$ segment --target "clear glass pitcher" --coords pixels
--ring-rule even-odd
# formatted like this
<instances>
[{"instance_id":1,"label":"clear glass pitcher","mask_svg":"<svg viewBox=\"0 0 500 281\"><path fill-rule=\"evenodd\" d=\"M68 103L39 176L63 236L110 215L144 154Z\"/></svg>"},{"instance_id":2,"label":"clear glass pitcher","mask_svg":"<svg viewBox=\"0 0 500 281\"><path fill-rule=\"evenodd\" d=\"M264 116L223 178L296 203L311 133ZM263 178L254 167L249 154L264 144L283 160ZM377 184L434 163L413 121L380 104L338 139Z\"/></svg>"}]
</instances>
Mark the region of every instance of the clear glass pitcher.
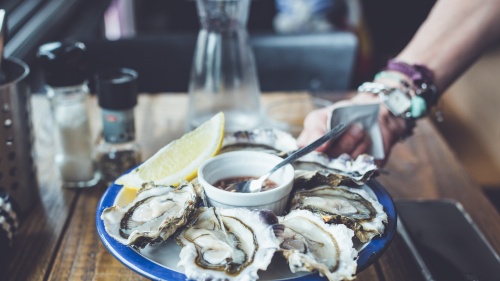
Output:
<instances>
[{"instance_id":1,"label":"clear glass pitcher","mask_svg":"<svg viewBox=\"0 0 500 281\"><path fill-rule=\"evenodd\" d=\"M226 118L225 131L229 132L253 129L260 125L261 120L260 105L260 91L253 53L250 44L246 26L248 15L250 0L197 0L197 5L201 26L198 36L193 62L189 87L189 97L188 130L192 130L218 112L223 111Z\"/></svg>"}]
</instances>

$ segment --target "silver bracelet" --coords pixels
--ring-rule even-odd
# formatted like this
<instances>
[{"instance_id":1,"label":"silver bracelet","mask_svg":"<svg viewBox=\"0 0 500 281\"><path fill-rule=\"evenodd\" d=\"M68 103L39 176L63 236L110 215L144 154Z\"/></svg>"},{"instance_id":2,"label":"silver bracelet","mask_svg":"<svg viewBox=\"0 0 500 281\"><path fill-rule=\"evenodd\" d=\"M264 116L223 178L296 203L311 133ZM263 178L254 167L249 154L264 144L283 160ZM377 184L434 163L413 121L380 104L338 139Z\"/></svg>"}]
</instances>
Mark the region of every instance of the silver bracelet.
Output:
<instances>
[{"instance_id":1,"label":"silver bracelet","mask_svg":"<svg viewBox=\"0 0 500 281\"><path fill-rule=\"evenodd\" d=\"M380 99L382 104L395 116L400 117L404 119L406 124L406 130L403 135L398 140L403 141L408 137L413 134L413 130L416 125L415 120L416 119L412 114L411 110L412 106L412 97L409 92L404 90L400 88L391 88L381 83L370 82L366 82L358 87L358 92L366 92L378 95Z\"/></svg>"},{"instance_id":2,"label":"silver bracelet","mask_svg":"<svg viewBox=\"0 0 500 281\"><path fill-rule=\"evenodd\" d=\"M372 93L378 95L383 105L395 116L401 117L405 119L409 119L413 117L410 110L412 105L412 97L409 93L408 90L404 90L400 88L390 88L385 85L380 83L370 82L366 82L358 87L358 92L365 92Z\"/></svg>"}]
</instances>

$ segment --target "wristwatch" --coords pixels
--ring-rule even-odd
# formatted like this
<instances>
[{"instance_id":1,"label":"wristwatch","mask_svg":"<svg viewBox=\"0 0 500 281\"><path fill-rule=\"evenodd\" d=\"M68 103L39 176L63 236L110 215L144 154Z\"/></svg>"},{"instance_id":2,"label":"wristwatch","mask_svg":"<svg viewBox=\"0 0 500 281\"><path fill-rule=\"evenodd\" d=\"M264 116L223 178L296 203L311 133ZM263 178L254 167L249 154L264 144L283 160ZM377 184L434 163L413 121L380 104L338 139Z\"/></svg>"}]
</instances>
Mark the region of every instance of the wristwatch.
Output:
<instances>
[{"instance_id":1,"label":"wristwatch","mask_svg":"<svg viewBox=\"0 0 500 281\"><path fill-rule=\"evenodd\" d=\"M366 82L358 87L358 92L366 92L378 95L383 105L395 116L403 118L406 124L406 130L400 138L400 141L404 141L407 137L411 135L416 124L415 120L425 114L425 101L418 96L409 94L410 88L405 89L396 87L392 88L380 83L370 82Z\"/></svg>"},{"instance_id":2,"label":"wristwatch","mask_svg":"<svg viewBox=\"0 0 500 281\"><path fill-rule=\"evenodd\" d=\"M439 97L439 93L436 87L433 82L434 78L434 75L432 71L424 65L416 64L411 65L401 61L394 59L388 60L387 66L384 70L395 71L401 73L408 77L411 81L415 90L415 95L419 97L425 104L428 107L434 106L436 104Z\"/></svg>"},{"instance_id":3,"label":"wristwatch","mask_svg":"<svg viewBox=\"0 0 500 281\"><path fill-rule=\"evenodd\" d=\"M382 104L395 116L401 117L405 119L413 118L411 111L412 105L412 98L407 89L397 88L390 88L380 83L366 82L358 87L358 92L367 92L372 93L378 95L380 99Z\"/></svg>"}]
</instances>

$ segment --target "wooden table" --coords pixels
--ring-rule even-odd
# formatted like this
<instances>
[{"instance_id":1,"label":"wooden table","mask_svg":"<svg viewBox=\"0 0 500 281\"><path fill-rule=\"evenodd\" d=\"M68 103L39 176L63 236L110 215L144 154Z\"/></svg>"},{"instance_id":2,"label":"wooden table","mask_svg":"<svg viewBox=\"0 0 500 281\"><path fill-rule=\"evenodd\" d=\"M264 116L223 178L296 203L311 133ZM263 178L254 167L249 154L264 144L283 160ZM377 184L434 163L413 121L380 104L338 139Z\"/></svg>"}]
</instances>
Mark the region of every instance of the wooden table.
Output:
<instances>
[{"instance_id":1,"label":"wooden table","mask_svg":"<svg viewBox=\"0 0 500 281\"><path fill-rule=\"evenodd\" d=\"M37 160L40 186L40 201L25 217L15 241L7 275L7 280L143 280L144 278L123 265L108 252L98 237L95 225L96 206L106 188L103 184L90 189L63 189L60 182L54 175L51 150L52 142L50 135L51 120L48 116L48 104L43 96L34 96L33 102L36 137ZM428 120L420 120L413 137L395 148L386 167L387 172L378 178L394 199L414 199L418 198L433 199L449 198L460 201L497 252L500 252L500 216L468 175ZM138 134L143 150L144 156L148 157L168 142L179 137L184 132L184 121L187 105L187 97L183 94L162 94L160 95L141 95L136 111L136 121ZM372 266L357 275L357 280L379 280L383 281L422 280L417 266L399 235L397 235L383 256ZM95 99L91 99L92 122L96 129L100 124L100 113ZM275 98L281 98L278 94L265 94L262 99L264 104Z\"/></svg>"}]
</instances>

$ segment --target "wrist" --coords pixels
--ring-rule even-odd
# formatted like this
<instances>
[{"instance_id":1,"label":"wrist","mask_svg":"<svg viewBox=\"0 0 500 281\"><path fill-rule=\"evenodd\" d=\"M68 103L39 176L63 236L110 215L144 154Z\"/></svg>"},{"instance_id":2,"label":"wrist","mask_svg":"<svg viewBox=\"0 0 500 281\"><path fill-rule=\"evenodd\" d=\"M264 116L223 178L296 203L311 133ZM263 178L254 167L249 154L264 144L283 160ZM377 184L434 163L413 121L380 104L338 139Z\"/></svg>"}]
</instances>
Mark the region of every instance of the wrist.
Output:
<instances>
[{"instance_id":1,"label":"wrist","mask_svg":"<svg viewBox=\"0 0 500 281\"><path fill-rule=\"evenodd\" d=\"M416 124L414 119L404 119L396 116L392 113L380 102L380 98L372 93L368 92L359 92L349 100L355 104L376 103L380 103L379 115L378 119L380 124L384 127L386 131L390 136L390 143L401 141L413 134L413 130Z\"/></svg>"},{"instance_id":2,"label":"wrist","mask_svg":"<svg viewBox=\"0 0 500 281\"><path fill-rule=\"evenodd\" d=\"M438 93L433 83L433 74L426 66L415 64L411 65L404 62L392 59L388 61L387 66L384 70L376 74L374 78L374 82L368 82L364 83L358 88L358 92L369 92L378 96L389 111L396 116L406 119L417 119L426 115L431 107L437 103Z\"/></svg>"},{"instance_id":3,"label":"wrist","mask_svg":"<svg viewBox=\"0 0 500 281\"><path fill-rule=\"evenodd\" d=\"M389 87L395 88L396 87L408 87L413 84L412 83L410 79L406 76L403 74L396 71L386 70L377 73L374 77L373 82L380 83L387 85Z\"/></svg>"},{"instance_id":4,"label":"wrist","mask_svg":"<svg viewBox=\"0 0 500 281\"><path fill-rule=\"evenodd\" d=\"M425 103L427 109L429 109L436 104L439 96L438 90L434 84L434 74L429 68L424 65L418 64L410 64L400 60L392 59L388 61L385 71L389 71L398 73L407 79L404 80L409 83L410 86L413 90L414 95L422 99Z\"/></svg>"},{"instance_id":5,"label":"wrist","mask_svg":"<svg viewBox=\"0 0 500 281\"><path fill-rule=\"evenodd\" d=\"M412 107L415 107L413 100L417 98L410 94L409 86L399 82L398 80L399 87L393 81L389 81L386 83L383 79L378 79L379 82L364 82L358 89L358 93L352 100L355 102L362 102L364 103L373 101L381 104L379 116L379 123L383 123L387 125L386 128L390 131L391 139L395 138L395 140L403 140L412 134L415 126L415 119L422 116L422 110L417 114L411 113L413 112Z\"/></svg>"}]
</instances>

